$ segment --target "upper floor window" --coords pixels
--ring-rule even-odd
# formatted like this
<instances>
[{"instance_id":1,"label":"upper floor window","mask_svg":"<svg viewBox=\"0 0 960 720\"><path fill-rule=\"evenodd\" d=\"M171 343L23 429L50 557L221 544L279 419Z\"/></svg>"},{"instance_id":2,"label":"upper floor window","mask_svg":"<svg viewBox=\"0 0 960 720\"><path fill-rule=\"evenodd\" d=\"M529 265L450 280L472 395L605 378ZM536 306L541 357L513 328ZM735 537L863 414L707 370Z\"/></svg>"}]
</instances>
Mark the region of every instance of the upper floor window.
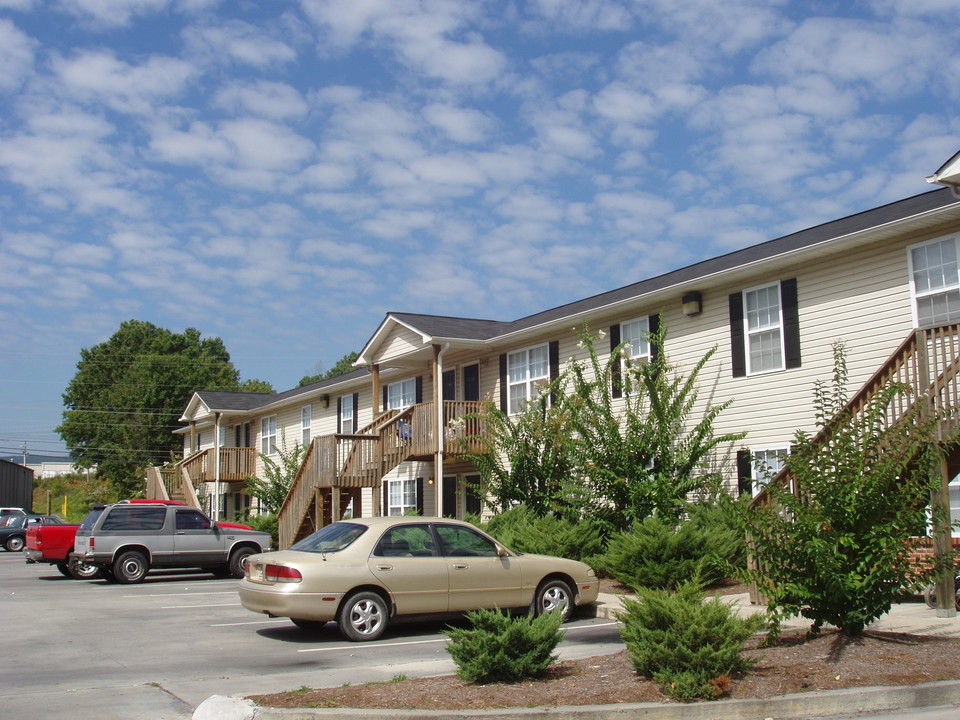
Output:
<instances>
[{"instance_id":1,"label":"upper floor window","mask_svg":"<svg viewBox=\"0 0 960 720\"><path fill-rule=\"evenodd\" d=\"M514 414L520 412L539 392L541 387L549 383L549 346L545 344L507 354L508 414Z\"/></svg>"},{"instance_id":2,"label":"upper floor window","mask_svg":"<svg viewBox=\"0 0 960 720\"><path fill-rule=\"evenodd\" d=\"M339 409L340 407L340 414L339 418L340 422L340 432L344 434L354 434L356 430L354 412L354 395L345 395L340 398Z\"/></svg>"},{"instance_id":3,"label":"upper floor window","mask_svg":"<svg viewBox=\"0 0 960 720\"><path fill-rule=\"evenodd\" d=\"M400 410L416 404L416 378L411 378L390 384L387 388L387 410Z\"/></svg>"},{"instance_id":4,"label":"upper floor window","mask_svg":"<svg viewBox=\"0 0 960 720\"><path fill-rule=\"evenodd\" d=\"M624 345L627 356L631 359L650 359L650 345L648 340L649 332L649 317L643 317L621 323L620 328L621 333L620 340Z\"/></svg>"},{"instance_id":5,"label":"upper floor window","mask_svg":"<svg viewBox=\"0 0 960 720\"><path fill-rule=\"evenodd\" d=\"M302 445L305 447L309 445L311 440L312 408L312 405L306 405L301 410L301 428L302 432L301 439Z\"/></svg>"},{"instance_id":6,"label":"upper floor window","mask_svg":"<svg viewBox=\"0 0 960 720\"><path fill-rule=\"evenodd\" d=\"M911 279L911 288L915 301L916 325L922 327L960 321L960 273L958 267L956 237L950 237L945 239L930 241L909 248L909 260Z\"/></svg>"},{"instance_id":7,"label":"upper floor window","mask_svg":"<svg viewBox=\"0 0 960 720\"><path fill-rule=\"evenodd\" d=\"M799 308L797 279L793 278L750 288L729 296L732 370L735 377L801 367Z\"/></svg>"},{"instance_id":8,"label":"upper floor window","mask_svg":"<svg viewBox=\"0 0 960 720\"><path fill-rule=\"evenodd\" d=\"M270 455L275 453L277 448L277 416L273 415L261 419L261 453L265 455Z\"/></svg>"}]
</instances>

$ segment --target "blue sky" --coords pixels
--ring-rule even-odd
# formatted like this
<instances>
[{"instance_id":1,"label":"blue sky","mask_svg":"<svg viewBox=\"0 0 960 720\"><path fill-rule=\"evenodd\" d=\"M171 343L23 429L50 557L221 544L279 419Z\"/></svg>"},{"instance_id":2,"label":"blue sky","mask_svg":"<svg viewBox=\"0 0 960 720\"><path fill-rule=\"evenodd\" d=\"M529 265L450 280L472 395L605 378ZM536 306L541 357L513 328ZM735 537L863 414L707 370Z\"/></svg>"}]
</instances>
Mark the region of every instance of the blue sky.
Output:
<instances>
[{"instance_id":1,"label":"blue sky","mask_svg":"<svg viewBox=\"0 0 960 720\"><path fill-rule=\"evenodd\" d=\"M39 453L57 448L62 396L82 349L107 340L125 319L145 320L178 332L189 326L222 338L243 378L263 378L282 391L362 346L388 310L512 319L929 189L924 179L960 147L960 23L955 0L723 0L534 0L526 3L473 0L273 0L0 0L0 454L25 443Z\"/></svg>"}]
</instances>

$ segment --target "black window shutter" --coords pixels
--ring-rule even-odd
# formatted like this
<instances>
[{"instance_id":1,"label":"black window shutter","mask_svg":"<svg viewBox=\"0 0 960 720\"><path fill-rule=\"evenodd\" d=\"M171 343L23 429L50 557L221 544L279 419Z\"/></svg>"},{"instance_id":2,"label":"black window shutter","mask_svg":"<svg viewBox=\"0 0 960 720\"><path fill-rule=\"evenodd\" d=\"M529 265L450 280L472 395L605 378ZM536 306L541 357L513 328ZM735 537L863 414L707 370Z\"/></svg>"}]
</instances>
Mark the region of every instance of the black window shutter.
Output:
<instances>
[{"instance_id":1,"label":"black window shutter","mask_svg":"<svg viewBox=\"0 0 960 720\"><path fill-rule=\"evenodd\" d=\"M384 386L382 389L382 410L385 411L388 409L388 387Z\"/></svg>"},{"instance_id":2,"label":"black window shutter","mask_svg":"<svg viewBox=\"0 0 960 720\"><path fill-rule=\"evenodd\" d=\"M359 430L359 426L358 422L359 416L359 393L354 393L352 398L353 408L353 433L357 433Z\"/></svg>"},{"instance_id":3,"label":"black window shutter","mask_svg":"<svg viewBox=\"0 0 960 720\"><path fill-rule=\"evenodd\" d=\"M748 450L737 450L737 457L738 489L740 495L752 495L752 477L753 473L752 458L752 453Z\"/></svg>"},{"instance_id":4,"label":"black window shutter","mask_svg":"<svg viewBox=\"0 0 960 720\"><path fill-rule=\"evenodd\" d=\"M611 393L613 398L619 398L623 396L622 379L622 358L618 355L614 360L611 369ZM610 345L610 352L612 356L616 351L621 342L621 328L619 324L615 324L609 327Z\"/></svg>"},{"instance_id":5,"label":"black window shutter","mask_svg":"<svg viewBox=\"0 0 960 720\"><path fill-rule=\"evenodd\" d=\"M500 393L500 408L502 412L507 413L508 411L508 399L507 376L507 354L504 353L499 356L499 371Z\"/></svg>"},{"instance_id":6,"label":"black window shutter","mask_svg":"<svg viewBox=\"0 0 960 720\"><path fill-rule=\"evenodd\" d=\"M337 420L337 432L338 434L342 432L342 419L341 415L342 407L342 397L338 397L337 402L336 408Z\"/></svg>"},{"instance_id":7,"label":"black window shutter","mask_svg":"<svg viewBox=\"0 0 960 720\"><path fill-rule=\"evenodd\" d=\"M416 480L417 511L419 515L424 516L424 481L422 477L418 477Z\"/></svg>"},{"instance_id":8,"label":"black window shutter","mask_svg":"<svg viewBox=\"0 0 960 720\"><path fill-rule=\"evenodd\" d=\"M423 401L423 380L422 376L417 376L415 380L415 403L420 405Z\"/></svg>"},{"instance_id":9,"label":"black window shutter","mask_svg":"<svg viewBox=\"0 0 960 720\"><path fill-rule=\"evenodd\" d=\"M745 343L743 323L743 294L738 292L729 295L729 305L732 369L733 377L741 377L746 375L746 364Z\"/></svg>"},{"instance_id":10,"label":"black window shutter","mask_svg":"<svg viewBox=\"0 0 960 720\"><path fill-rule=\"evenodd\" d=\"M660 329L660 314L648 316L648 333L650 336L654 336L658 334ZM650 346L651 360L656 361L659 355L660 349L659 347L651 343Z\"/></svg>"},{"instance_id":11,"label":"black window shutter","mask_svg":"<svg viewBox=\"0 0 960 720\"><path fill-rule=\"evenodd\" d=\"M788 369L801 367L801 356L797 282L796 278L781 281L780 289L784 326L785 367Z\"/></svg>"},{"instance_id":12,"label":"black window shutter","mask_svg":"<svg viewBox=\"0 0 960 720\"><path fill-rule=\"evenodd\" d=\"M559 376L559 341L551 341L548 346L549 362L549 375L551 383L555 381ZM555 392L551 392L551 404L555 403L557 400Z\"/></svg>"},{"instance_id":13,"label":"black window shutter","mask_svg":"<svg viewBox=\"0 0 960 720\"><path fill-rule=\"evenodd\" d=\"M389 513L389 487L388 483L381 481L381 499L382 509L381 514L386 517Z\"/></svg>"}]
</instances>

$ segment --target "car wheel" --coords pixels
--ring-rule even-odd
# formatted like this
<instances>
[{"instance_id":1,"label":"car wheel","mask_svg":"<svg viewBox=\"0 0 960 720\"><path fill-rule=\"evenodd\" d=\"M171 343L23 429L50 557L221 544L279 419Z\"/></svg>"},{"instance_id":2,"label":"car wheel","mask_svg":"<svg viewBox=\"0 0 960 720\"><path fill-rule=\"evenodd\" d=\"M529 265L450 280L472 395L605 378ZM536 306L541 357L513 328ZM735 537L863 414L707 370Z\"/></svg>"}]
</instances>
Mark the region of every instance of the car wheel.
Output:
<instances>
[{"instance_id":1,"label":"car wheel","mask_svg":"<svg viewBox=\"0 0 960 720\"><path fill-rule=\"evenodd\" d=\"M562 612L564 622L571 617L574 607L574 595L569 585L564 580L552 579L542 583L536 592L533 609L533 615L539 615L548 612Z\"/></svg>"},{"instance_id":2,"label":"car wheel","mask_svg":"<svg viewBox=\"0 0 960 720\"><path fill-rule=\"evenodd\" d=\"M386 627L388 619L388 612L387 605L383 598L375 592L369 591L362 591L349 596L344 602L340 609L338 616L338 623L340 631L346 638L352 641L370 641L379 638L383 633Z\"/></svg>"},{"instance_id":3,"label":"car wheel","mask_svg":"<svg viewBox=\"0 0 960 720\"><path fill-rule=\"evenodd\" d=\"M61 574L66 577L71 577L69 569L67 562L59 562L61 563L56 563L56 567Z\"/></svg>"},{"instance_id":4,"label":"car wheel","mask_svg":"<svg viewBox=\"0 0 960 720\"><path fill-rule=\"evenodd\" d=\"M149 564L145 556L140 551L129 551L123 553L114 561L112 569L113 574L118 582L129 584L142 582L149 568Z\"/></svg>"},{"instance_id":5,"label":"car wheel","mask_svg":"<svg viewBox=\"0 0 960 720\"><path fill-rule=\"evenodd\" d=\"M112 570L108 567L104 567L100 569L100 575L103 580L108 583L114 583L118 582Z\"/></svg>"},{"instance_id":6,"label":"car wheel","mask_svg":"<svg viewBox=\"0 0 960 720\"><path fill-rule=\"evenodd\" d=\"M17 552L22 551L24 544L24 538L19 536L12 536L6 541L5 546L6 550L10 552Z\"/></svg>"},{"instance_id":7,"label":"car wheel","mask_svg":"<svg viewBox=\"0 0 960 720\"><path fill-rule=\"evenodd\" d=\"M250 555L254 554L253 550L249 547L237 548L232 553L228 562L230 574L235 578L239 579L244 577L243 563Z\"/></svg>"},{"instance_id":8,"label":"car wheel","mask_svg":"<svg viewBox=\"0 0 960 720\"><path fill-rule=\"evenodd\" d=\"M319 630L327 625L326 621L309 620L297 618L291 618L291 621L299 628L306 631L314 632Z\"/></svg>"},{"instance_id":9,"label":"car wheel","mask_svg":"<svg viewBox=\"0 0 960 720\"><path fill-rule=\"evenodd\" d=\"M80 580L95 579L101 575L101 570L97 566L75 559L71 559L67 564L69 573L72 578Z\"/></svg>"}]
</instances>

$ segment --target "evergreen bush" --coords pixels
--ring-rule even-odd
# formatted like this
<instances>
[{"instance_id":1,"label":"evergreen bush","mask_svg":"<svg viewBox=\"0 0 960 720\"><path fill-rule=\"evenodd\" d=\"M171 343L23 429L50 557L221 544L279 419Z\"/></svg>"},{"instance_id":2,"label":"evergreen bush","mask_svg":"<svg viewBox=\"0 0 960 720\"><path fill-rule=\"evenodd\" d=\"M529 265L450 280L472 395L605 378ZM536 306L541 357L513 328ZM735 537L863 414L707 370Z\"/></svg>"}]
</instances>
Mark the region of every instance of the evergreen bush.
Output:
<instances>
[{"instance_id":1,"label":"evergreen bush","mask_svg":"<svg viewBox=\"0 0 960 720\"><path fill-rule=\"evenodd\" d=\"M657 682L665 694L677 700L714 699L726 693L735 674L747 672L754 662L742 656L743 642L764 625L764 618L758 614L744 619L717 597L705 602L702 588L693 581L680 584L676 592L665 590L638 589L638 600L624 598L624 611L616 615L623 624L621 633L633 666L638 673Z\"/></svg>"},{"instance_id":2,"label":"evergreen bush","mask_svg":"<svg viewBox=\"0 0 960 720\"><path fill-rule=\"evenodd\" d=\"M725 577L728 565L742 562L744 551L744 536L731 523L721 508L709 502L690 507L689 518L678 525L654 516L634 524L631 530L618 533L611 538L605 553L590 560L591 565L615 578L625 585L636 588L674 589L685 581L698 577L706 585Z\"/></svg>"},{"instance_id":3,"label":"evergreen bush","mask_svg":"<svg viewBox=\"0 0 960 720\"><path fill-rule=\"evenodd\" d=\"M451 628L444 633L450 638L447 649L457 666L457 674L465 680L479 684L517 681L525 678L540 677L559 658L553 653L563 634L560 630L563 619L561 612L544 613L536 617L508 615L499 610L476 610L466 614L472 628Z\"/></svg>"},{"instance_id":4,"label":"evergreen bush","mask_svg":"<svg viewBox=\"0 0 960 720\"><path fill-rule=\"evenodd\" d=\"M602 552L604 544L603 529L598 523L588 518L574 519L551 514L539 516L524 504L494 516L482 528L510 548L519 552L551 555L580 560Z\"/></svg>"}]
</instances>

